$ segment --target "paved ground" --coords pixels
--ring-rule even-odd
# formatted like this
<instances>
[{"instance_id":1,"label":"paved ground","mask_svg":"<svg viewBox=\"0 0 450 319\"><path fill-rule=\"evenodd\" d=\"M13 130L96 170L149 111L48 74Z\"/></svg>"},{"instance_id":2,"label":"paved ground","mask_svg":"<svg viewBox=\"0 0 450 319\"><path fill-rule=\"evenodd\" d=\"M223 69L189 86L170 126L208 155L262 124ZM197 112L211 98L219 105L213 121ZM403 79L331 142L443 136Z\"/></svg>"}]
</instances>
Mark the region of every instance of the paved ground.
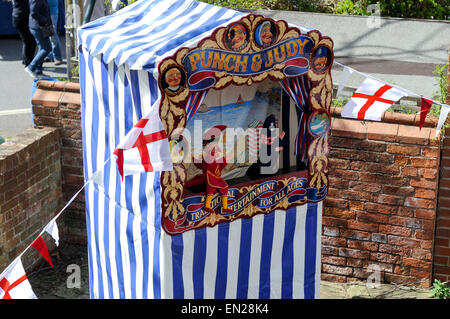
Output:
<instances>
[{"instance_id":1,"label":"paved ground","mask_svg":"<svg viewBox=\"0 0 450 319\"><path fill-rule=\"evenodd\" d=\"M7 137L12 137L32 126L31 107L31 97L34 81L24 70L24 67L21 62L21 41L16 37L0 37L0 136ZM52 78L61 78L66 77L66 66L65 62L64 37L60 37L62 47L64 63L56 67L52 62L44 63L44 73Z\"/></svg>"},{"instance_id":2,"label":"paved ground","mask_svg":"<svg viewBox=\"0 0 450 319\"><path fill-rule=\"evenodd\" d=\"M73 245L71 246L61 247L59 255L53 255L52 258L55 267L51 268L46 264L39 270L28 274L29 279L35 293L39 299L89 299L89 285L86 247ZM430 293L430 289L426 289L408 286L386 284L382 284L378 287L374 288L367 286L365 282L341 283L337 283L322 281L320 289L320 299L429 299ZM73 264L78 265L81 271L81 277L80 288L67 288L67 282L72 283L73 281L69 277L74 271L67 272L68 266Z\"/></svg>"}]
</instances>

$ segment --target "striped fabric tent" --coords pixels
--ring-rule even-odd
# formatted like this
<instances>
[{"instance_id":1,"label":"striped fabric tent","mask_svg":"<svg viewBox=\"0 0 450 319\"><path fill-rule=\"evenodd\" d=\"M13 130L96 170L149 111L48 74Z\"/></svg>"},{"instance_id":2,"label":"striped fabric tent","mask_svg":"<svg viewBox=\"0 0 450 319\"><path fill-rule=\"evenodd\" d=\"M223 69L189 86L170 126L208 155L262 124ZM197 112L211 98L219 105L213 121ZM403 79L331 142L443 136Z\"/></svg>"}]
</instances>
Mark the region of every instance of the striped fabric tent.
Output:
<instances>
[{"instance_id":1,"label":"striped fabric tent","mask_svg":"<svg viewBox=\"0 0 450 319\"><path fill-rule=\"evenodd\" d=\"M110 16L101 18L83 26L78 30L84 161L84 174L87 185L85 190L89 257L90 298L319 298L322 202L311 203L235 221L189 231L171 236L161 228L161 172L146 172L124 176L122 181L115 160L110 159L116 147L139 120L153 108L160 97L158 86L158 63L181 47L191 48L218 28L244 17L242 13L192 0L140 0Z\"/></svg>"}]
</instances>

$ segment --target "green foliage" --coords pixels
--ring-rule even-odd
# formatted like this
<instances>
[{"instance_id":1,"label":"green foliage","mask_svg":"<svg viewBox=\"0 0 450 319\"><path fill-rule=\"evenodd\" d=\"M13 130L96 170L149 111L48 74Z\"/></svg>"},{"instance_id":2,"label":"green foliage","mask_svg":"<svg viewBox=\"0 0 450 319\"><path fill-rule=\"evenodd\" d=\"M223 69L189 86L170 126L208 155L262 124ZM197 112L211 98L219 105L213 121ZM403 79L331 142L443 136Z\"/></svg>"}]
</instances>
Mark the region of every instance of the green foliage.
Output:
<instances>
[{"instance_id":1,"label":"green foliage","mask_svg":"<svg viewBox=\"0 0 450 319\"><path fill-rule=\"evenodd\" d=\"M207 3L219 6L234 8L262 9L296 11L323 12L332 13L331 6L324 1L296 0L199 0Z\"/></svg>"},{"instance_id":2,"label":"green foliage","mask_svg":"<svg viewBox=\"0 0 450 319\"><path fill-rule=\"evenodd\" d=\"M341 0L336 3L333 13L337 14L356 15L369 15L369 12L367 10L367 1L355 1L357 2L350 0Z\"/></svg>"},{"instance_id":3,"label":"green foliage","mask_svg":"<svg viewBox=\"0 0 450 319\"><path fill-rule=\"evenodd\" d=\"M398 17L405 18L432 19L446 20L450 18L450 7L447 0L404 0L400 1L392 0L371 0L370 3L375 3L379 2L382 16Z\"/></svg>"},{"instance_id":4,"label":"green foliage","mask_svg":"<svg viewBox=\"0 0 450 319\"><path fill-rule=\"evenodd\" d=\"M354 15L372 15L373 13L368 10L368 5L378 4L381 16L390 17L412 18L425 19L435 19L446 20L450 19L450 7L447 0L345 0L318 0L314 1L308 0L199 0L207 3L225 7L237 8L281 10L315 12Z\"/></svg>"},{"instance_id":5,"label":"green foliage","mask_svg":"<svg viewBox=\"0 0 450 319\"><path fill-rule=\"evenodd\" d=\"M448 4L448 0L404 0L400 1L396 0L338 0L334 8L333 13L338 14L363 15L371 15L372 13L367 11L368 5L379 4L380 16L391 17L427 19L431 19L448 20L450 17L450 7Z\"/></svg>"},{"instance_id":6,"label":"green foliage","mask_svg":"<svg viewBox=\"0 0 450 319\"><path fill-rule=\"evenodd\" d=\"M136 2L139 0L128 0L127 3L127 4L121 0L119 0L117 4L119 8L120 10L128 5L132 5L131 4ZM112 4L111 0L104 0L104 2L107 7L112 8ZM114 9L116 9L115 7Z\"/></svg>"},{"instance_id":7,"label":"green foliage","mask_svg":"<svg viewBox=\"0 0 450 319\"><path fill-rule=\"evenodd\" d=\"M0 137L0 144L4 143L5 141L5 140L1 135Z\"/></svg>"},{"instance_id":8,"label":"green foliage","mask_svg":"<svg viewBox=\"0 0 450 319\"><path fill-rule=\"evenodd\" d=\"M433 284L433 289L431 293L431 297L433 298L442 299L450 299L450 288L447 284L447 282L442 283L438 280L436 279Z\"/></svg>"},{"instance_id":9,"label":"green foliage","mask_svg":"<svg viewBox=\"0 0 450 319\"><path fill-rule=\"evenodd\" d=\"M202 0L200 1L215 5L225 7L243 8L256 9L262 9L264 8L263 4L264 0L257 0L253 1L249 0Z\"/></svg>"},{"instance_id":10,"label":"green foliage","mask_svg":"<svg viewBox=\"0 0 450 319\"><path fill-rule=\"evenodd\" d=\"M340 98L336 99L333 99L332 102L332 106L337 107L344 107L344 105L348 102L349 98L338 97Z\"/></svg>"},{"instance_id":11,"label":"green foliage","mask_svg":"<svg viewBox=\"0 0 450 319\"><path fill-rule=\"evenodd\" d=\"M448 63L443 65L438 64L433 72L436 76L436 80L438 81L439 89L438 93L435 96L440 103L446 103L447 89L447 72L449 64ZM433 105L430 110L429 113L439 118L441 110L441 105L437 104L433 104ZM443 130L448 127L449 127L449 124L444 124L443 128L441 129Z\"/></svg>"},{"instance_id":12,"label":"green foliage","mask_svg":"<svg viewBox=\"0 0 450 319\"><path fill-rule=\"evenodd\" d=\"M449 65L448 63L443 65L438 64L433 72L437 77L437 79L439 87L438 98L440 103L445 103L446 97L448 92L447 91L447 72Z\"/></svg>"},{"instance_id":13,"label":"green foliage","mask_svg":"<svg viewBox=\"0 0 450 319\"><path fill-rule=\"evenodd\" d=\"M71 71L71 76L74 77L79 77L79 66L77 65L73 67Z\"/></svg>"}]
</instances>

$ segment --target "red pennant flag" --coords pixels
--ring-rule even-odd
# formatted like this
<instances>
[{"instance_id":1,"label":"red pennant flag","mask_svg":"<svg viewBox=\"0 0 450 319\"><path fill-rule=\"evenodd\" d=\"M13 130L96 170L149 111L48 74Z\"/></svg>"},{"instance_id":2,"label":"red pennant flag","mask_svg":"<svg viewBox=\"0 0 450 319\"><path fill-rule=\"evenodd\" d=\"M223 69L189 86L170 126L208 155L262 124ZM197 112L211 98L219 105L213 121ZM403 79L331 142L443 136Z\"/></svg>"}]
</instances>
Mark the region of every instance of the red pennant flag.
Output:
<instances>
[{"instance_id":1,"label":"red pennant flag","mask_svg":"<svg viewBox=\"0 0 450 319\"><path fill-rule=\"evenodd\" d=\"M421 129L425 120L426 117L433 104L433 101L429 99L421 97L421 104L420 119L419 128Z\"/></svg>"},{"instance_id":2,"label":"red pennant flag","mask_svg":"<svg viewBox=\"0 0 450 319\"><path fill-rule=\"evenodd\" d=\"M53 267L53 263L52 263L46 244L40 234L32 243L31 246L35 248L49 264Z\"/></svg>"}]
</instances>

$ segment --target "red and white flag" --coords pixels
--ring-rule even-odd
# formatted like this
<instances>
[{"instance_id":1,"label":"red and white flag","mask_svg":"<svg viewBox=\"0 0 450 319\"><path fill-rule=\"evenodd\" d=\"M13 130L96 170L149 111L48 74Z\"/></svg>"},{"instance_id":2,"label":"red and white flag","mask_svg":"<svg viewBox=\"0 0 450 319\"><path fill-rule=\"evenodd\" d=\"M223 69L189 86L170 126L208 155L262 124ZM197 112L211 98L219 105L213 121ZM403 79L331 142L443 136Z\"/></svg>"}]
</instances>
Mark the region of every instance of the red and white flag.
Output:
<instances>
[{"instance_id":1,"label":"red and white flag","mask_svg":"<svg viewBox=\"0 0 450 319\"><path fill-rule=\"evenodd\" d=\"M158 114L159 99L152 107L150 112L136 123L126 136L123 142L118 145L114 152L117 158L117 165L122 178L127 175L145 172L164 171L169 171L173 169L172 160L167 136Z\"/></svg>"},{"instance_id":2,"label":"red and white flag","mask_svg":"<svg viewBox=\"0 0 450 319\"><path fill-rule=\"evenodd\" d=\"M344 108L341 114L342 117L380 121L383 112L385 111L393 104L401 98L408 95L408 92L398 88L393 87L384 83L371 78L366 78L359 88L354 92L351 98L344 107Z\"/></svg>"},{"instance_id":3,"label":"red and white flag","mask_svg":"<svg viewBox=\"0 0 450 319\"><path fill-rule=\"evenodd\" d=\"M19 255L10 265L0 276L0 299L38 299L34 293L25 273L21 260Z\"/></svg>"}]
</instances>

